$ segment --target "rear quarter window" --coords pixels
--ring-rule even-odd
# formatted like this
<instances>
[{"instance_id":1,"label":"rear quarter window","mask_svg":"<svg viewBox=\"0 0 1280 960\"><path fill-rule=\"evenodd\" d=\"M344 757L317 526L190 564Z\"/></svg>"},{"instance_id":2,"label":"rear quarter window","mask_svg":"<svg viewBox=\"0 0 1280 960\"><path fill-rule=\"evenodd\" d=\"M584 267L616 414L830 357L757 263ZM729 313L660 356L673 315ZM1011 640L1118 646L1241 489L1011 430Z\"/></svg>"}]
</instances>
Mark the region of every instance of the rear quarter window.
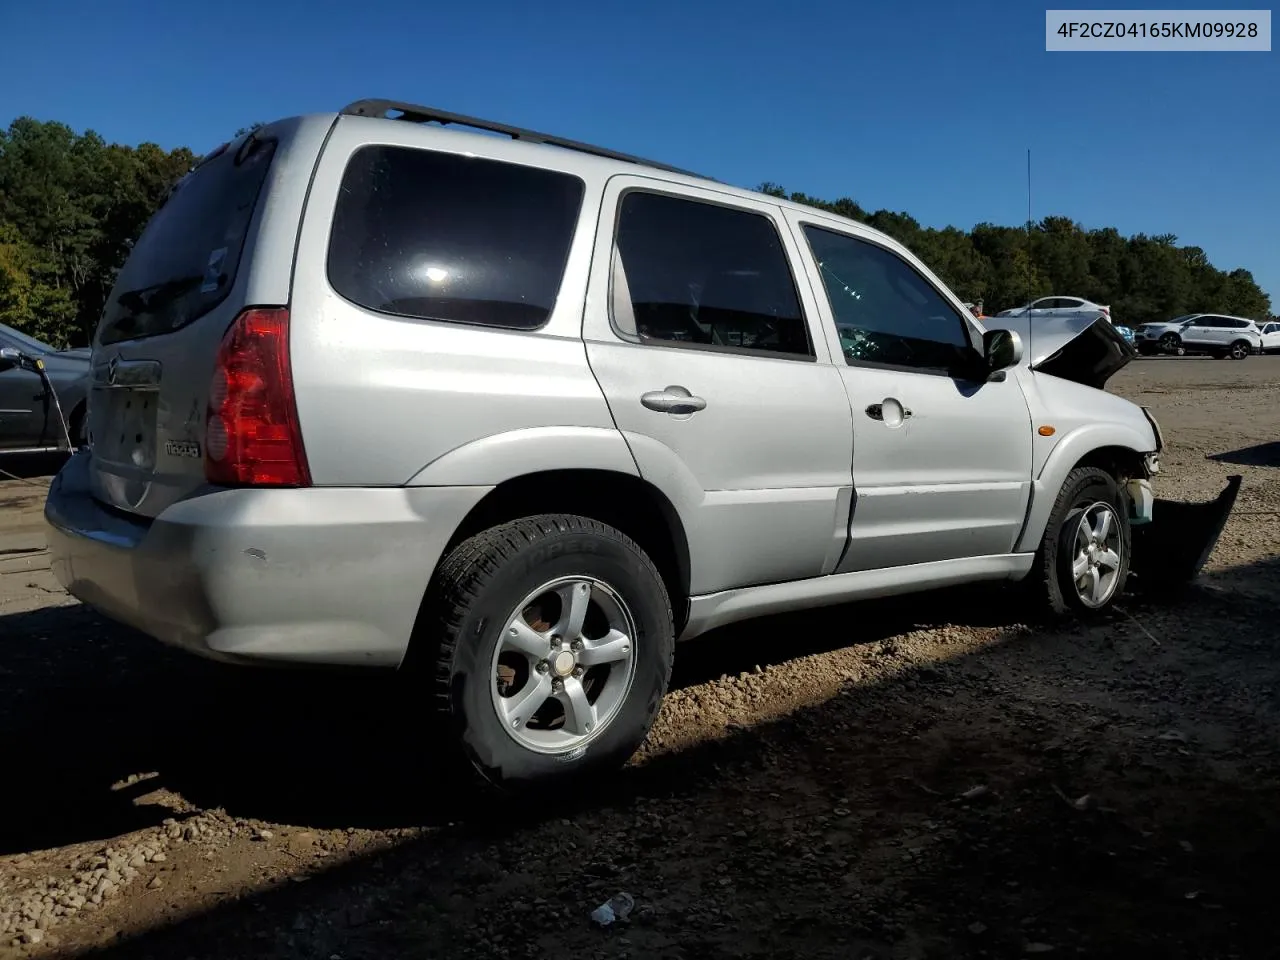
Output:
<instances>
[{"instance_id":1,"label":"rear quarter window","mask_svg":"<svg viewBox=\"0 0 1280 960\"><path fill-rule=\"evenodd\" d=\"M370 145L354 152L344 173L331 230L327 264L329 282L340 295L358 305L379 313L522 330L536 329L546 322L555 304L583 198L584 183L565 173L497 161L408 147Z\"/></svg>"}]
</instances>

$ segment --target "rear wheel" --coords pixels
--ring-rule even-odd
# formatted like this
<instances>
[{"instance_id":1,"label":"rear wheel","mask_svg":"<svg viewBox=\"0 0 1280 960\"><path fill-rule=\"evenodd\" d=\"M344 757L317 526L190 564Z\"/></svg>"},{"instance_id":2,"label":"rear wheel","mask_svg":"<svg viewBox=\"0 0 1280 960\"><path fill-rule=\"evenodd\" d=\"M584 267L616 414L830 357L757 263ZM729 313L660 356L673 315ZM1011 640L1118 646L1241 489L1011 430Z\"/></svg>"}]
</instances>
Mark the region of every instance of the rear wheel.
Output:
<instances>
[{"instance_id":1,"label":"rear wheel","mask_svg":"<svg viewBox=\"0 0 1280 960\"><path fill-rule=\"evenodd\" d=\"M1124 496L1112 476L1098 468L1077 468L1067 477L1056 501L1037 555L1033 576L1043 606L1052 614L1092 614L1109 607L1123 591L1129 568L1131 552L1131 533Z\"/></svg>"},{"instance_id":2,"label":"rear wheel","mask_svg":"<svg viewBox=\"0 0 1280 960\"><path fill-rule=\"evenodd\" d=\"M1234 360L1242 360L1249 356L1252 352L1252 346L1246 341L1240 340L1231 344L1227 355Z\"/></svg>"},{"instance_id":3,"label":"rear wheel","mask_svg":"<svg viewBox=\"0 0 1280 960\"><path fill-rule=\"evenodd\" d=\"M642 742L657 713L669 679L674 643L673 615L663 580L649 557L626 534L593 520L569 515L542 515L509 522L476 535L454 549L441 565L426 599L439 639L434 661L436 710L466 758L490 783L507 788L536 787L622 766Z\"/></svg>"}]
</instances>

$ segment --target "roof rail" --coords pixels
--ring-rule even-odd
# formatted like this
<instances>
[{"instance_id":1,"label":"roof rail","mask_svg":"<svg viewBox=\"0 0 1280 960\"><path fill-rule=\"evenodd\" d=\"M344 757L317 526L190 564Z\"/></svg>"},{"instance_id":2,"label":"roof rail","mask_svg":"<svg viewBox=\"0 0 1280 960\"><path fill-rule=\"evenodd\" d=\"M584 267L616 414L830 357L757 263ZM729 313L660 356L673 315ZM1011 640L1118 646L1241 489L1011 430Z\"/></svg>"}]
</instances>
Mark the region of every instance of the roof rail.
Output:
<instances>
[{"instance_id":1,"label":"roof rail","mask_svg":"<svg viewBox=\"0 0 1280 960\"><path fill-rule=\"evenodd\" d=\"M712 179L689 171L605 148L501 123L397 101L378 99L364 99L349 104L339 112L344 115L394 119L418 123L454 124L504 135L516 140L547 144L600 157L643 165L669 172L706 180Z\"/></svg>"}]
</instances>

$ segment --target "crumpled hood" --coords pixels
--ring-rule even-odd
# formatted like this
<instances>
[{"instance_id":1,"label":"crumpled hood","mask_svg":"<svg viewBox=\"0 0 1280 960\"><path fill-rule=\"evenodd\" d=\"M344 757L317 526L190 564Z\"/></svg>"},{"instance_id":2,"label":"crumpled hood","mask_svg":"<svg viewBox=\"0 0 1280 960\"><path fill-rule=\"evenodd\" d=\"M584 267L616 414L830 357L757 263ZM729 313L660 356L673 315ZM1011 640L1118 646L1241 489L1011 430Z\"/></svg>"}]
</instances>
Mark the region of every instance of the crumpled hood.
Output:
<instances>
[{"instance_id":1,"label":"crumpled hood","mask_svg":"<svg viewBox=\"0 0 1280 960\"><path fill-rule=\"evenodd\" d=\"M1037 371L1099 389L1137 355L1136 351L1106 318L1077 315L1053 318L1003 317L984 318L984 326L990 329L1006 329L1017 333L1022 340L1024 351L1023 363Z\"/></svg>"}]
</instances>

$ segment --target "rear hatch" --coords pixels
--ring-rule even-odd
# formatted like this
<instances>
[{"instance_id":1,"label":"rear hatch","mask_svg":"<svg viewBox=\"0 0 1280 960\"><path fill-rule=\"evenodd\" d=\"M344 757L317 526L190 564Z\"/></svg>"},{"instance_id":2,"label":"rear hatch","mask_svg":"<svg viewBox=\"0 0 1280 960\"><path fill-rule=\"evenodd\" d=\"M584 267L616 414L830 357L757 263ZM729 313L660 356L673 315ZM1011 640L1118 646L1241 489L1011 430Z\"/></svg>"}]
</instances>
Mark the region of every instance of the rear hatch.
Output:
<instances>
[{"instance_id":1,"label":"rear hatch","mask_svg":"<svg viewBox=\"0 0 1280 960\"><path fill-rule=\"evenodd\" d=\"M108 506L151 518L205 483L203 452L207 399L217 351L223 335L244 304L243 252L252 245L254 215L276 148L275 140L252 134L212 153L176 186L138 240L109 297L93 345L89 407L93 495Z\"/></svg>"}]
</instances>

